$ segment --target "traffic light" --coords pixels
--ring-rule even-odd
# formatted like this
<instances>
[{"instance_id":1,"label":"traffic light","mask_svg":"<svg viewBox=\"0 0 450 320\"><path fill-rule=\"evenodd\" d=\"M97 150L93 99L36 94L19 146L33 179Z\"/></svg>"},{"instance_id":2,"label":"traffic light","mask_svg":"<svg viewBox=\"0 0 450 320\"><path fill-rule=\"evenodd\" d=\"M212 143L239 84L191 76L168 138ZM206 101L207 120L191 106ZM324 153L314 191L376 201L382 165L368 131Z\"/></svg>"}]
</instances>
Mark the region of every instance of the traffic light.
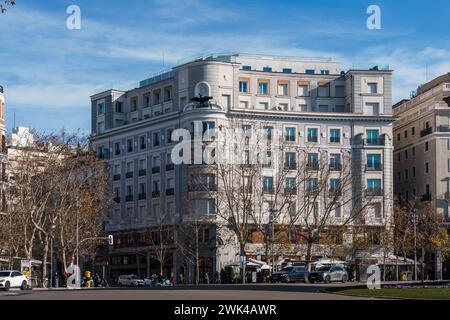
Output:
<instances>
[{"instance_id":1,"label":"traffic light","mask_svg":"<svg viewBox=\"0 0 450 320\"><path fill-rule=\"evenodd\" d=\"M108 242L110 246L111 244L111 247L114 243L114 239L113 235L109 235L108 238Z\"/></svg>"}]
</instances>

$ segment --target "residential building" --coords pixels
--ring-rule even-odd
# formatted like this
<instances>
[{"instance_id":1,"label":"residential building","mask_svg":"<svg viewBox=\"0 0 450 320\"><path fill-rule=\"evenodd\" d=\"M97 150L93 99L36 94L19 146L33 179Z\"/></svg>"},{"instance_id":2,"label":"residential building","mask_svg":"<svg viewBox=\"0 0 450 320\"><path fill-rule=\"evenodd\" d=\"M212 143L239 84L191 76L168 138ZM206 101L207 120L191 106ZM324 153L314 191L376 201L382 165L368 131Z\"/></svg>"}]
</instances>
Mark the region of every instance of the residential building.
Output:
<instances>
[{"instance_id":1,"label":"residential building","mask_svg":"<svg viewBox=\"0 0 450 320\"><path fill-rule=\"evenodd\" d=\"M201 273L207 272L211 275L225 266L235 264L239 260L236 244L219 245L219 232L215 223L215 198L202 198L201 192L190 182L189 175L192 166L171 164L170 154L177 142L171 141L171 132L178 127L193 130L225 127L235 118L264 122L285 134L286 141L301 148L313 143L319 154L329 157L331 165L339 169L341 153L349 153L355 164L354 169L359 181L357 188L377 190L376 202L373 216L362 222L375 230L373 246L377 245L376 234L392 215L392 102L391 93L392 71L377 67L371 69L341 71L339 63L329 59L309 59L232 54L206 56L183 62L169 71L154 76L141 82L138 88L126 91L112 89L92 96L92 126L93 142L98 153L111 167L111 185L116 201L104 230L115 235L116 244L110 251L109 271L113 278L123 273L149 274L160 271L149 251L153 250L141 235L157 225L156 217L163 211L169 214L171 224L180 225L192 219L183 201L198 192L194 215L202 219L207 227L202 234L202 241L209 243L209 249L200 253ZM194 275L192 268L172 246L173 255L166 262L166 273ZM250 257L264 259L264 246L256 241L246 246L246 254ZM200 96L212 98L208 108L202 108L190 99ZM271 188L273 170L267 165L263 188ZM296 155L286 155L290 166L294 167ZM212 171L210 181L216 187L217 179ZM292 257L303 258L303 253L292 253ZM182 241L179 235L173 234L174 242Z\"/></svg>"},{"instance_id":2,"label":"residential building","mask_svg":"<svg viewBox=\"0 0 450 320\"><path fill-rule=\"evenodd\" d=\"M396 119L394 126L394 192L398 199L405 201L418 197L423 201L432 201L437 209L445 218L450 228L450 98L450 73L438 77L419 87L413 98L401 101L392 107ZM444 266L444 277L450 278L450 263ZM440 261L436 261L436 273L440 272Z\"/></svg>"},{"instance_id":3,"label":"residential building","mask_svg":"<svg viewBox=\"0 0 450 320\"><path fill-rule=\"evenodd\" d=\"M6 205L6 193L5 193L7 180L6 173L6 162L7 158L6 153L6 131L7 133L5 118L5 105L4 88L0 84L0 214L5 214L7 209ZM2 266L2 263L6 263L8 261L4 260L0 257L0 270ZM1 256L2 252L2 248L0 248L0 256Z\"/></svg>"}]
</instances>

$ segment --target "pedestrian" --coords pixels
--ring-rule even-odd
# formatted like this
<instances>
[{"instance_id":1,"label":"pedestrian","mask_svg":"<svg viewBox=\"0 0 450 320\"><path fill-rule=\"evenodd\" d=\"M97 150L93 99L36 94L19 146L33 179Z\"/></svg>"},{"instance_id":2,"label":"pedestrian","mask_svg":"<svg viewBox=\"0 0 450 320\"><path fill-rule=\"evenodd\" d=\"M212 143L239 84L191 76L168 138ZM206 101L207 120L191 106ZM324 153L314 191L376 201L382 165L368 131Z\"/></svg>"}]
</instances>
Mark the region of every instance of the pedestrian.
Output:
<instances>
[{"instance_id":1,"label":"pedestrian","mask_svg":"<svg viewBox=\"0 0 450 320\"><path fill-rule=\"evenodd\" d=\"M183 284L184 284L184 275L182 273L179 275L180 283Z\"/></svg>"},{"instance_id":2,"label":"pedestrian","mask_svg":"<svg viewBox=\"0 0 450 320\"><path fill-rule=\"evenodd\" d=\"M170 285L173 286L174 286L175 282L175 278L173 273L171 273L169 281L170 281Z\"/></svg>"},{"instance_id":3,"label":"pedestrian","mask_svg":"<svg viewBox=\"0 0 450 320\"><path fill-rule=\"evenodd\" d=\"M205 274L205 283L208 284L209 284L209 275L207 271Z\"/></svg>"}]
</instances>

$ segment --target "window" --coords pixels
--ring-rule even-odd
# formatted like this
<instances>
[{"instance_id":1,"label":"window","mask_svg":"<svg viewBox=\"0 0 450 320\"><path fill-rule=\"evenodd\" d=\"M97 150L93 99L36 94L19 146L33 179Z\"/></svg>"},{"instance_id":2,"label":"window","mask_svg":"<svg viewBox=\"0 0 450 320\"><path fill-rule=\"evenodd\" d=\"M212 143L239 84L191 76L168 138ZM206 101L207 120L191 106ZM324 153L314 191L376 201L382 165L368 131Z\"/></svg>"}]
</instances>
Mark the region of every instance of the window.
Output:
<instances>
[{"instance_id":1,"label":"window","mask_svg":"<svg viewBox=\"0 0 450 320\"><path fill-rule=\"evenodd\" d=\"M299 84L298 87L298 96L302 97L306 97L309 96L309 86L306 84Z\"/></svg>"},{"instance_id":2,"label":"window","mask_svg":"<svg viewBox=\"0 0 450 320\"><path fill-rule=\"evenodd\" d=\"M172 99L172 87L170 86L164 88L164 100L165 102L173 100Z\"/></svg>"},{"instance_id":3,"label":"window","mask_svg":"<svg viewBox=\"0 0 450 320\"><path fill-rule=\"evenodd\" d=\"M415 135L415 127L412 127L411 130L411 135Z\"/></svg>"},{"instance_id":4,"label":"window","mask_svg":"<svg viewBox=\"0 0 450 320\"><path fill-rule=\"evenodd\" d=\"M215 122L209 121L205 122L203 122L202 125L202 131L203 129L202 133L205 134L206 131L210 130L214 130L215 128Z\"/></svg>"},{"instance_id":5,"label":"window","mask_svg":"<svg viewBox=\"0 0 450 320\"><path fill-rule=\"evenodd\" d=\"M367 182L367 191L370 193L378 195L381 195L381 179L368 179Z\"/></svg>"},{"instance_id":6,"label":"window","mask_svg":"<svg viewBox=\"0 0 450 320\"><path fill-rule=\"evenodd\" d=\"M381 155L379 154L368 154L367 157L367 168L370 170L380 170L381 168Z\"/></svg>"},{"instance_id":7,"label":"window","mask_svg":"<svg viewBox=\"0 0 450 320\"><path fill-rule=\"evenodd\" d=\"M429 149L429 143L427 142L425 142L425 151L426 153Z\"/></svg>"},{"instance_id":8,"label":"window","mask_svg":"<svg viewBox=\"0 0 450 320\"><path fill-rule=\"evenodd\" d=\"M415 156L416 154L416 149L414 146L412 149L412 156Z\"/></svg>"},{"instance_id":9,"label":"window","mask_svg":"<svg viewBox=\"0 0 450 320\"><path fill-rule=\"evenodd\" d=\"M296 169L296 154L293 152L286 152L285 155L285 168L292 169Z\"/></svg>"},{"instance_id":10,"label":"window","mask_svg":"<svg viewBox=\"0 0 450 320\"><path fill-rule=\"evenodd\" d=\"M306 69L305 72L305 74L315 74L315 70L313 69Z\"/></svg>"},{"instance_id":11,"label":"window","mask_svg":"<svg viewBox=\"0 0 450 320\"><path fill-rule=\"evenodd\" d=\"M249 91L248 92L249 86L249 81L247 80L240 80L239 83L239 92L242 93L248 93Z\"/></svg>"},{"instance_id":12,"label":"window","mask_svg":"<svg viewBox=\"0 0 450 320\"><path fill-rule=\"evenodd\" d=\"M299 104L299 112L307 112L307 105L305 104Z\"/></svg>"},{"instance_id":13,"label":"window","mask_svg":"<svg viewBox=\"0 0 450 320\"><path fill-rule=\"evenodd\" d=\"M296 179L291 177L287 177L285 180L285 191L294 191L296 188Z\"/></svg>"},{"instance_id":14,"label":"window","mask_svg":"<svg viewBox=\"0 0 450 320\"><path fill-rule=\"evenodd\" d=\"M425 162L425 173L428 174L429 172L429 162Z\"/></svg>"},{"instance_id":15,"label":"window","mask_svg":"<svg viewBox=\"0 0 450 320\"><path fill-rule=\"evenodd\" d=\"M295 142L296 140L296 128L294 127L286 127L285 130L285 140L289 142Z\"/></svg>"},{"instance_id":16,"label":"window","mask_svg":"<svg viewBox=\"0 0 450 320\"><path fill-rule=\"evenodd\" d=\"M401 135L399 132L397 135L397 141L400 141L401 139Z\"/></svg>"},{"instance_id":17,"label":"window","mask_svg":"<svg viewBox=\"0 0 450 320\"><path fill-rule=\"evenodd\" d=\"M379 130L369 129L367 130L366 131L366 143L370 145L376 145L378 144L379 136Z\"/></svg>"},{"instance_id":18,"label":"window","mask_svg":"<svg viewBox=\"0 0 450 320\"><path fill-rule=\"evenodd\" d=\"M330 169L333 170L340 170L341 168L341 155L339 154L331 154L330 157Z\"/></svg>"},{"instance_id":19,"label":"window","mask_svg":"<svg viewBox=\"0 0 450 320\"><path fill-rule=\"evenodd\" d=\"M261 81L261 79L258 83L258 94L263 95L268 95L269 93L269 83L266 81Z\"/></svg>"},{"instance_id":20,"label":"window","mask_svg":"<svg viewBox=\"0 0 450 320\"><path fill-rule=\"evenodd\" d=\"M378 92L377 87L377 83L368 83L368 93L373 94L377 94Z\"/></svg>"},{"instance_id":21,"label":"window","mask_svg":"<svg viewBox=\"0 0 450 320\"><path fill-rule=\"evenodd\" d=\"M204 199L200 200L196 200L195 205L196 212L200 214L201 215L214 215L216 212L216 204L214 199Z\"/></svg>"},{"instance_id":22,"label":"window","mask_svg":"<svg viewBox=\"0 0 450 320\"><path fill-rule=\"evenodd\" d=\"M243 109L247 109L249 104L248 105L248 101L240 101L239 103L239 107Z\"/></svg>"},{"instance_id":23,"label":"window","mask_svg":"<svg viewBox=\"0 0 450 320\"><path fill-rule=\"evenodd\" d=\"M289 88L288 83L279 83L278 86L278 95L283 96L288 96L289 94Z\"/></svg>"},{"instance_id":24,"label":"window","mask_svg":"<svg viewBox=\"0 0 450 320\"><path fill-rule=\"evenodd\" d=\"M123 113L123 104L122 102L118 102L118 100L115 104L115 109L116 113Z\"/></svg>"},{"instance_id":25,"label":"window","mask_svg":"<svg viewBox=\"0 0 450 320\"><path fill-rule=\"evenodd\" d=\"M128 139L127 142L127 151L130 152L128 153L133 152L133 141L132 139Z\"/></svg>"},{"instance_id":26,"label":"window","mask_svg":"<svg viewBox=\"0 0 450 320\"><path fill-rule=\"evenodd\" d=\"M330 192L335 192L339 191L340 187L340 179L330 179Z\"/></svg>"},{"instance_id":27,"label":"window","mask_svg":"<svg viewBox=\"0 0 450 320\"><path fill-rule=\"evenodd\" d=\"M308 142L312 142L317 143L318 141L318 129L316 128L308 128L307 131L307 140Z\"/></svg>"},{"instance_id":28,"label":"window","mask_svg":"<svg viewBox=\"0 0 450 320\"><path fill-rule=\"evenodd\" d=\"M366 103L366 114L369 115L379 115L379 103Z\"/></svg>"},{"instance_id":29,"label":"window","mask_svg":"<svg viewBox=\"0 0 450 320\"><path fill-rule=\"evenodd\" d=\"M308 153L308 159L307 166L309 169L316 170L318 169L319 160L318 155L317 153Z\"/></svg>"},{"instance_id":30,"label":"window","mask_svg":"<svg viewBox=\"0 0 450 320\"><path fill-rule=\"evenodd\" d=\"M265 110L269 110L269 103L265 102L261 102L259 103L260 109Z\"/></svg>"},{"instance_id":31,"label":"window","mask_svg":"<svg viewBox=\"0 0 450 320\"><path fill-rule=\"evenodd\" d=\"M105 105L104 103L100 103L99 105L98 103L98 112L99 116L100 114L104 114L105 112Z\"/></svg>"},{"instance_id":32,"label":"window","mask_svg":"<svg viewBox=\"0 0 450 320\"><path fill-rule=\"evenodd\" d=\"M146 137L144 136L142 136L139 138L140 142L140 149L146 149Z\"/></svg>"},{"instance_id":33,"label":"window","mask_svg":"<svg viewBox=\"0 0 450 320\"><path fill-rule=\"evenodd\" d=\"M318 86L318 97L329 97L330 95L330 91L329 89L330 87L328 83L326 84L322 84Z\"/></svg>"},{"instance_id":34,"label":"window","mask_svg":"<svg viewBox=\"0 0 450 320\"><path fill-rule=\"evenodd\" d=\"M133 112L137 110L137 105L138 99L137 97L133 97L132 99L131 97L131 104L130 111Z\"/></svg>"},{"instance_id":35,"label":"window","mask_svg":"<svg viewBox=\"0 0 450 320\"><path fill-rule=\"evenodd\" d=\"M263 187L264 193L267 193L272 194L273 192L273 178L271 177L264 177L263 180Z\"/></svg>"},{"instance_id":36,"label":"window","mask_svg":"<svg viewBox=\"0 0 450 320\"><path fill-rule=\"evenodd\" d=\"M346 112L345 111L345 106L343 105L336 105L334 111L340 113Z\"/></svg>"},{"instance_id":37,"label":"window","mask_svg":"<svg viewBox=\"0 0 450 320\"><path fill-rule=\"evenodd\" d=\"M328 105L319 105L319 112L326 112L324 113L328 112Z\"/></svg>"},{"instance_id":38,"label":"window","mask_svg":"<svg viewBox=\"0 0 450 320\"><path fill-rule=\"evenodd\" d=\"M406 129L404 132L404 138L407 138L408 136L408 132Z\"/></svg>"},{"instance_id":39,"label":"window","mask_svg":"<svg viewBox=\"0 0 450 320\"><path fill-rule=\"evenodd\" d=\"M146 184L144 183L140 183L139 186L139 192L141 195L146 194Z\"/></svg>"},{"instance_id":40,"label":"window","mask_svg":"<svg viewBox=\"0 0 450 320\"><path fill-rule=\"evenodd\" d=\"M272 140L272 135L273 127L264 127L264 133L267 140Z\"/></svg>"},{"instance_id":41,"label":"window","mask_svg":"<svg viewBox=\"0 0 450 320\"><path fill-rule=\"evenodd\" d=\"M309 192L317 190L318 180L315 178L310 178L312 179L308 179L307 184L307 191L309 191Z\"/></svg>"},{"instance_id":42,"label":"window","mask_svg":"<svg viewBox=\"0 0 450 320\"><path fill-rule=\"evenodd\" d=\"M250 66L242 66L242 70L249 71L253 70L252 69L252 67Z\"/></svg>"},{"instance_id":43,"label":"window","mask_svg":"<svg viewBox=\"0 0 450 320\"><path fill-rule=\"evenodd\" d=\"M405 160L409 159L408 158L408 154L409 156L408 151L409 150L405 150L404 153Z\"/></svg>"},{"instance_id":44,"label":"window","mask_svg":"<svg viewBox=\"0 0 450 320\"><path fill-rule=\"evenodd\" d=\"M335 86L335 97L341 98L345 97L345 87L343 86Z\"/></svg>"},{"instance_id":45,"label":"window","mask_svg":"<svg viewBox=\"0 0 450 320\"><path fill-rule=\"evenodd\" d=\"M288 74L292 73L292 69L290 68L283 68L282 71L284 73L290 73Z\"/></svg>"},{"instance_id":46,"label":"window","mask_svg":"<svg viewBox=\"0 0 450 320\"><path fill-rule=\"evenodd\" d=\"M167 129L166 133L167 137L167 141L168 143L172 143L173 142L172 137L174 129Z\"/></svg>"},{"instance_id":47,"label":"window","mask_svg":"<svg viewBox=\"0 0 450 320\"><path fill-rule=\"evenodd\" d=\"M398 172L397 175L397 181L400 182L401 182L401 172Z\"/></svg>"},{"instance_id":48,"label":"window","mask_svg":"<svg viewBox=\"0 0 450 320\"><path fill-rule=\"evenodd\" d=\"M146 108L150 107L150 94L146 94L144 97L144 107Z\"/></svg>"},{"instance_id":49,"label":"window","mask_svg":"<svg viewBox=\"0 0 450 320\"><path fill-rule=\"evenodd\" d=\"M448 172L450 172L450 157L448 160Z\"/></svg>"},{"instance_id":50,"label":"window","mask_svg":"<svg viewBox=\"0 0 450 320\"><path fill-rule=\"evenodd\" d=\"M263 67L263 72L272 72L272 67Z\"/></svg>"},{"instance_id":51,"label":"window","mask_svg":"<svg viewBox=\"0 0 450 320\"><path fill-rule=\"evenodd\" d=\"M405 169L404 174L404 179L406 182L409 178L409 170L407 169Z\"/></svg>"},{"instance_id":52,"label":"window","mask_svg":"<svg viewBox=\"0 0 450 320\"><path fill-rule=\"evenodd\" d=\"M120 155L120 143L118 142L114 144L115 155Z\"/></svg>"},{"instance_id":53,"label":"window","mask_svg":"<svg viewBox=\"0 0 450 320\"><path fill-rule=\"evenodd\" d=\"M340 143L341 141L341 130L339 129L330 129L330 143Z\"/></svg>"},{"instance_id":54,"label":"window","mask_svg":"<svg viewBox=\"0 0 450 320\"><path fill-rule=\"evenodd\" d=\"M329 75L330 73L330 71L328 70L321 70L321 75Z\"/></svg>"},{"instance_id":55,"label":"window","mask_svg":"<svg viewBox=\"0 0 450 320\"><path fill-rule=\"evenodd\" d=\"M266 155L263 163L263 167L266 168L271 168L272 166L272 152L270 151L266 151Z\"/></svg>"},{"instance_id":56,"label":"window","mask_svg":"<svg viewBox=\"0 0 450 320\"><path fill-rule=\"evenodd\" d=\"M289 104L287 103L280 103L279 106L281 110L285 111L289 111Z\"/></svg>"},{"instance_id":57,"label":"window","mask_svg":"<svg viewBox=\"0 0 450 320\"><path fill-rule=\"evenodd\" d=\"M416 177L416 167L412 167L412 176L413 178Z\"/></svg>"},{"instance_id":58,"label":"window","mask_svg":"<svg viewBox=\"0 0 450 320\"><path fill-rule=\"evenodd\" d=\"M159 132L155 132L154 134L153 132L153 146L155 146L155 147L160 145L160 134Z\"/></svg>"}]
</instances>

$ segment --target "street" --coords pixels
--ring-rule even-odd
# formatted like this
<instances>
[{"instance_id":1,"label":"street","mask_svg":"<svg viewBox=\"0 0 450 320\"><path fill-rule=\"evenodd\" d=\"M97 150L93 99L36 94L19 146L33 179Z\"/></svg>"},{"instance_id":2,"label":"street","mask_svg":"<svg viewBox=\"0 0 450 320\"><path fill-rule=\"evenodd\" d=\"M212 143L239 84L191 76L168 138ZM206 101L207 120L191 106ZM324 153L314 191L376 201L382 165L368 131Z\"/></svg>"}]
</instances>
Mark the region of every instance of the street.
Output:
<instances>
[{"instance_id":1,"label":"street","mask_svg":"<svg viewBox=\"0 0 450 320\"><path fill-rule=\"evenodd\" d=\"M51 290L43 289L37 289L24 291L14 290L7 292L0 291L0 300L7 300L113 300L368 300L364 298L351 297L335 294L325 292L327 287L345 286L341 284L324 285L326 284L291 284L287 285L281 284L261 284L259 285L212 285L196 287L194 286L184 286L164 288L100 288L73 290L61 289L55 289Z\"/></svg>"}]
</instances>

